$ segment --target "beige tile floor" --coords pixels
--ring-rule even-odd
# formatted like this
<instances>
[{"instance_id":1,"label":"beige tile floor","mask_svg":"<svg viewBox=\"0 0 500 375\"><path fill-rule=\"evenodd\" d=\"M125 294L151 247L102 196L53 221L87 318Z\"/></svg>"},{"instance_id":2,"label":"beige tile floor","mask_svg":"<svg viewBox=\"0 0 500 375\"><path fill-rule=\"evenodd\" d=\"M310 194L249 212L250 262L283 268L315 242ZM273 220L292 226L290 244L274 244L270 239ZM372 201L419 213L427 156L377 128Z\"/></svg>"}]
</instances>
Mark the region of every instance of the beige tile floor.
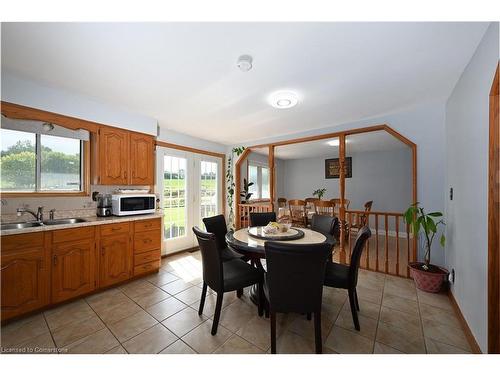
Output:
<instances>
[{"instance_id":1,"label":"beige tile floor","mask_svg":"<svg viewBox=\"0 0 500 375\"><path fill-rule=\"evenodd\" d=\"M201 293L201 265L199 252L177 254L164 259L160 272L20 320L1 327L1 343L3 351L42 353L159 353L163 354L178 353L268 353L270 348L270 333L269 320L258 316L256 306L249 300L248 289L240 300L233 292L225 294L222 314L217 335L211 337L210 332L215 304L215 295L209 294L203 315L198 317L197 310ZM411 280L360 270L358 292L360 303L360 332L354 329L345 291L328 288L324 288L322 322L324 353L468 353L470 348L447 296L443 294L429 294L416 290ZM277 328L277 348L279 353L314 353L313 323L304 316L296 314L279 314Z\"/></svg>"}]
</instances>

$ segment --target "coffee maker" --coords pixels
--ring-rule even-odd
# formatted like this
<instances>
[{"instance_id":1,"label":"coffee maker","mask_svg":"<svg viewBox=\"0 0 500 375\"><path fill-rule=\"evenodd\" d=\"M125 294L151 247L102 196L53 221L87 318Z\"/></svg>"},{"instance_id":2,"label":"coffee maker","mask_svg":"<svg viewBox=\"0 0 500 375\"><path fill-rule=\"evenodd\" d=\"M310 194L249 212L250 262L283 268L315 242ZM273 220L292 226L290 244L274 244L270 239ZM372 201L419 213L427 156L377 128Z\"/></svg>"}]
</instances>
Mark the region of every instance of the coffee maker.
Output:
<instances>
[{"instance_id":1,"label":"coffee maker","mask_svg":"<svg viewBox=\"0 0 500 375\"><path fill-rule=\"evenodd\" d=\"M97 208L96 215L99 217L103 217L112 216L112 203L111 194L98 194L97 197Z\"/></svg>"}]
</instances>

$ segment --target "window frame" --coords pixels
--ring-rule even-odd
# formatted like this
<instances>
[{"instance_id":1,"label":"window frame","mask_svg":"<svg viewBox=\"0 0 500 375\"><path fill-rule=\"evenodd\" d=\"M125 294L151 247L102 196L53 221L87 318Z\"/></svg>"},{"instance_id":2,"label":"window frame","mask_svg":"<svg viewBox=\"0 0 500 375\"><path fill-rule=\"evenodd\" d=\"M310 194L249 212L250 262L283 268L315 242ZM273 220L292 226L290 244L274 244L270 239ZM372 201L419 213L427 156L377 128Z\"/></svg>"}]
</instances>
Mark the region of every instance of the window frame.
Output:
<instances>
[{"instance_id":1,"label":"window frame","mask_svg":"<svg viewBox=\"0 0 500 375\"><path fill-rule=\"evenodd\" d=\"M44 197L67 196L90 196L90 141L82 141L80 143L81 163L80 167L81 171L81 190L40 191L40 190L27 192L23 191L5 191L0 190L0 195L5 198L26 197ZM36 160L36 170L35 172L36 186L41 187L41 134L36 132L36 142L35 146Z\"/></svg>"},{"instance_id":2,"label":"window frame","mask_svg":"<svg viewBox=\"0 0 500 375\"><path fill-rule=\"evenodd\" d=\"M264 168L268 170L268 174L270 174L270 169L268 165L264 163L260 163L256 161L248 161L247 166L247 181L249 181L250 183L249 176L249 172L250 166L256 167L257 169L257 182L254 183L257 188L258 197L255 198L250 200L269 200L270 202L270 197L268 198L262 198L262 169ZM270 196L270 192L269 190L269 194Z\"/></svg>"}]
</instances>

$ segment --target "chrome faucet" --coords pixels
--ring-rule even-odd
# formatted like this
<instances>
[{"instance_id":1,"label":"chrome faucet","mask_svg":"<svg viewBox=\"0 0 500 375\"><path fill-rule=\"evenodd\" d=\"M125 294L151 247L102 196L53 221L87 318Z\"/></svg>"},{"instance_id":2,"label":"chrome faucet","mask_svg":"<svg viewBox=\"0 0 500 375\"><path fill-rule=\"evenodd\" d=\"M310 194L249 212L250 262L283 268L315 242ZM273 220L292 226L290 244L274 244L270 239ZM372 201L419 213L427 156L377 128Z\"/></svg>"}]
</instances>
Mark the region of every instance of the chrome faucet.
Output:
<instances>
[{"instance_id":1,"label":"chrome faucet","mask_svg":"<svg viewBox=\"0 0 500 375\"><path fill-rule=\"evenodd\" d=\"M17 211L17 215L18 217L22 215L24 213L28 213L30 214L39 222L43 221L43 206L39 206L36 213L33 211L26 208L18 208Z\"/></svg>"},{"instance_id":2,"label":"chrome faucet","mask_svg":"<svg viewBox=\"0 0 500 375\"><path fill-rule=\"evenodd\" d=\"M54 216L56 209L51 209L49 212L49 218L50 220L54 220Z\"/></svg>"}]
</instances>

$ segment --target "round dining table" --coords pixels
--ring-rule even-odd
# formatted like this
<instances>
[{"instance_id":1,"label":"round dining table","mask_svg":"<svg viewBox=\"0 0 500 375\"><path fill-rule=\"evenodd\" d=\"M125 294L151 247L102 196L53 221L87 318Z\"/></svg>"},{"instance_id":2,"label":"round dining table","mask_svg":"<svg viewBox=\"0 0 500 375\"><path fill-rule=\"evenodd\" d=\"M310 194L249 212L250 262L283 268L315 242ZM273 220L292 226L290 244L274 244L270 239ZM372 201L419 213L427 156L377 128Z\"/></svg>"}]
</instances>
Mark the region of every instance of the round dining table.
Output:
<instances>
[{"instance_id":1,"label":"round dining table","mask_svg":"<svg viewBox=\"0 0 500 375\"><path fill-rule=\"evenodd\" d=\"M332 235L325 234L306 228L295 228L291 227L304 233L303 234L302 238L283 241L271 239L260 239L250 235L249 232L250 228L243 228L233 232L231 231L226 234L226 242L230 247L250 260L253 265L265 272L261 260L265 258L265 241L272 241L285 242L291 244L314 244L327 242L331 244L332 248L332 253L336 242ZM258 304L258 294L257 285L251 286L250 295L251 300L256 304Z\"/></svg>"}]
</instances>

